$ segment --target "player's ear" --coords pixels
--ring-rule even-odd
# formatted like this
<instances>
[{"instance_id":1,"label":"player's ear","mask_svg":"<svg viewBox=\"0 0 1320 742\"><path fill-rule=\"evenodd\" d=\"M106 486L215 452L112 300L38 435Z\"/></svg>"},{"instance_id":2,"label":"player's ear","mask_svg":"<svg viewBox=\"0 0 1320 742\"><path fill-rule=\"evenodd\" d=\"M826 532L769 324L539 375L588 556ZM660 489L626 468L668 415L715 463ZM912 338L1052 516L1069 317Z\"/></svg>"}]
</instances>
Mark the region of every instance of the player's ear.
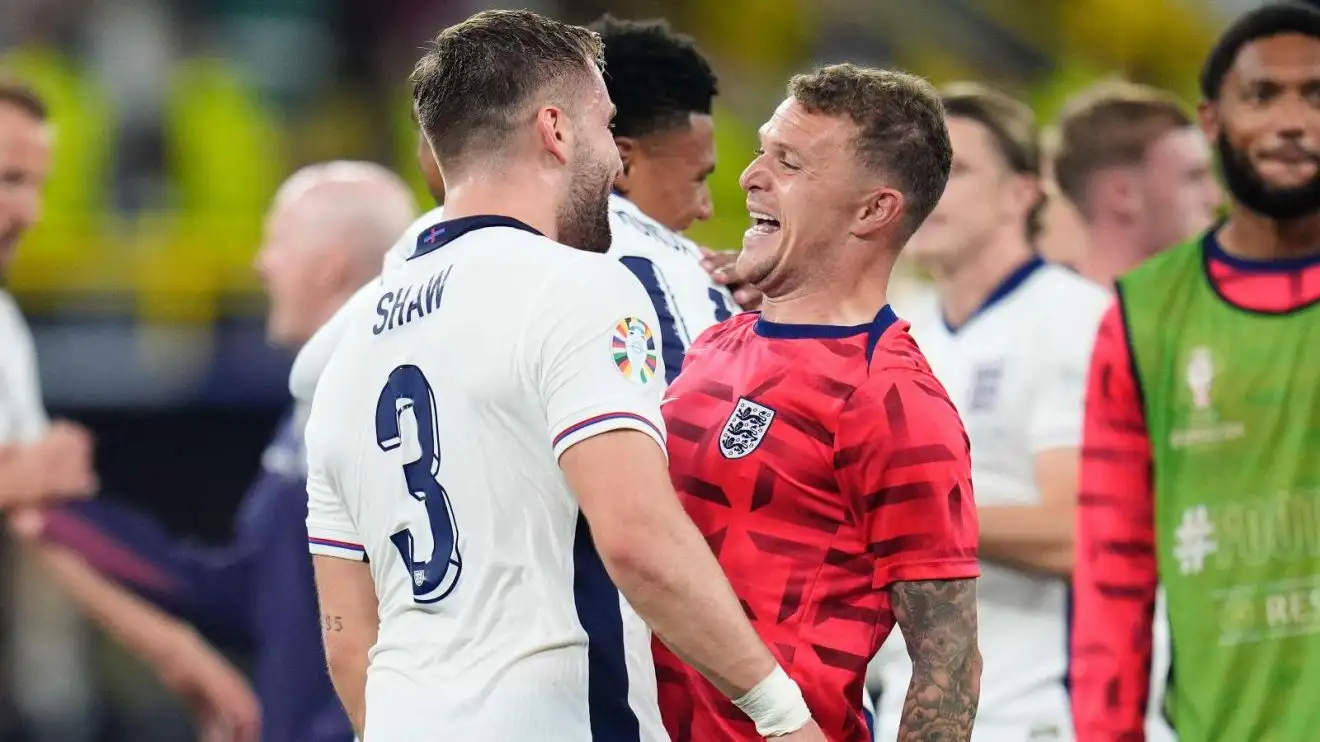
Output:
<instances>
[{"instance_id":1,"label":"player's ear","mask_svg":"<svg viewBox=\"0 0 1320 742\"><path fill-rule=\"evenodd\" d=\"M322 254L312 264L312 276L309 283L320 287L326 292L337 292L349 286L351 275L350 261L347 250L338 249L322 250Z\"/></svg>"},{"instance_id":2,"label":"player's ear","mask_svg":"<svg viewBox=\"0 0 1320 742\"><path fill-rule=\"evenodd\" d=\"M615 182L616 189L625 195L631 191L630 177L633 173L635 163L640 151L638 144L632 137L616 137L615 142L621 159L622 167L620 174Z\"/></svg>"},{"instance_id":3,"label":"player's ear","mask_svg":"<svg viewBox=\"0 0 1320 742\"><path fill-rule=\"evenodd\" d=\"M1140 190L1136 181L1136 173L1130 168L1112 168L1095 174L1087 189L1089 202L1096 212L1107 212L1126 218L1132 218L1140 208Z\"/></svg>"},{"instance_id":4,"label":"player's ear","mask_svg":"<svg viewBox=\"0 0 1320 742\"><path fill-rule=\"evenodd\" d=\"M1044 194L1042 181L1039 176L1024 173L1013 176L1012 183L1012 193L1014 201L1014 209L1024 216L1028 214L1042 201Z\"/></svg>"},{"instance_id":5,"label":"player's ear","mask_svg":"<svg viewBox=\"0 0 1320 742\"><path fill-rule=\"evenodd\" d=\"M858 212L852 232L857 237L868 237L883 231L893 231L900 225L905 211L905 199L899 191L885 186L873 190L867 194Z\"/></svg>"},{"instance_id":6,"label":"player's ear","mask_svg":"<svg viewBox=\"0 0 1320 742\"><path fill-rule=\"evenodd\" d=\"M568 118L562 110L552 106L545 106L538 111L536 119L537 134L543 147L562 164L568 164L571 134Z\"/></svg>"}]
</instances>

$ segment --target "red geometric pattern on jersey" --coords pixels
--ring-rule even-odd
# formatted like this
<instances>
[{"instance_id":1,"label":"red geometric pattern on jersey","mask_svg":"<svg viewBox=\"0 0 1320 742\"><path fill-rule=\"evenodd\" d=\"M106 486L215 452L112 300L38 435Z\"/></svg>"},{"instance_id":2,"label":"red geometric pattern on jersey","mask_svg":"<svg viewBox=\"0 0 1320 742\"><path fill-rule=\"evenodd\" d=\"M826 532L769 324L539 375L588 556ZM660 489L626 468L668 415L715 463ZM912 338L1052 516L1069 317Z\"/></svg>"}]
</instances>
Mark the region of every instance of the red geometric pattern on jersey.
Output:
<instances>
[{"instance_id":1,"label":"red geometric pattern on jersey","mask_svg":"<svg viewBox=\"0 0 1320 742\"><path fill-rule=\"evenodd\" d=\"M1094 348L1088 384L1078 500L1070 683L1077 742L1143 742L1149 690L1153 612L1158 577L1154 547L1152 453L1122 315L1115 304L1103 319ZM1286 312L1320 301L1320 259L1303 265L1291 260L1275 270L1260 264L1245 270L1238 262L1208 255L1207 272L1220 295L1237 307L1260 312Z\"/></svg>"},{"instance_id":2,"label":"red geometric pattern on jersey","mask_svg":"<svg viewBox=\"0 0 1320 742\"><path fill-rule=\"evenodd\" d=\"M664 407L672 478L687 511L704 534L759 635L801 687L814 717L832 742L861 742L868 738L860 703L866 665L895 625L887 587L893 582L977 577L977 524L971 484L968 445L959 417L901 321L887 327L867 363L868 331L841 338L770 338L756 334L757 315L741 315L710 330L692 346ZM662 715L674 742L760 740L751 722L727 698L658 642L654 643ZM758 447L739 459L721 454L721 433L741 397L775 411Z\"/></svg>"}]
</instances>

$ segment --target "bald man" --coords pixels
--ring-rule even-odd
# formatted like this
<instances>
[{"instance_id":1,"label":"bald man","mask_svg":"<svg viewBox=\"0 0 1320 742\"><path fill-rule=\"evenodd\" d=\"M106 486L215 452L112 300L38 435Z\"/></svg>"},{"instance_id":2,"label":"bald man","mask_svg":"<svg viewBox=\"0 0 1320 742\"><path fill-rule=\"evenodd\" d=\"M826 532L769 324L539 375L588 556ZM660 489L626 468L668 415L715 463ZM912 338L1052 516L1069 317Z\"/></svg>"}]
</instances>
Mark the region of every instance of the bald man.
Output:
<instances>
[{"instance_id":1,"label":"bald man","mask_svg":"<svg viewBox=\"0 0 1320 742\"><path fill-rule=\"evenodd\" d=\"M263 456L261 472L242 501L232 543L209 549L174 540L161 523L108 501L88 502L19 518L18 532L92 618L159 672L163 681L190 702L203 724L204 739L243 742L350 742L354 735L330 683L323 654L320 625L306 531L305 458L301 447L305 411L296 405L283 420ZM264 241L255 263L269 293L268 336L272 344L292 350L304 344L359 288L380 273L383 256L415 216L415 204L400 178L374 164L338 162L309 167L295 174L281 188L268 215ZM241 677L206 641L243 651L254 659L255 698Z\"/></svg>"}]
</instances>

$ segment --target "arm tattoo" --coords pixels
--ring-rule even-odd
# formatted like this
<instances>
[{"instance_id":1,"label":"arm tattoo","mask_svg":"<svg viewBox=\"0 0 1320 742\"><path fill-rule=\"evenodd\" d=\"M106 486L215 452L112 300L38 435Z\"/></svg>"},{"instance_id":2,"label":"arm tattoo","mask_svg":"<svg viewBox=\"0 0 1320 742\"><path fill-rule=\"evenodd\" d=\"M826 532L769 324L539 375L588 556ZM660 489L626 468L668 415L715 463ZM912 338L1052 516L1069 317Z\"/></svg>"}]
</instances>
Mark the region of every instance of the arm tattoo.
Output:
<instances>
[{"instance_id":1,"label":"arm tattoo","mask_svg":"<svg viewBox=\"0 0 1320 742\"><path fill-rule=\"evenodd\" d=\"M332 616L323 614L321 617L321 625L323 633L340 632L343 630L343 620L341 616Z\"/></svg>"},{"instance_id":2,"label":"arm tattoo","mask_svg":"<svg viewBox=\"0 0 1320 742\"><path fill-rule=\"evenodd\" d=\"M970 739L979 699L981 667L982 663L977 641L977 619L975 579L942 581L898 582L889 589L897 624L902 630L913 665L913 674L904 705L898 738L900 742L966 742Z\"/></svg>"}]
</instances>

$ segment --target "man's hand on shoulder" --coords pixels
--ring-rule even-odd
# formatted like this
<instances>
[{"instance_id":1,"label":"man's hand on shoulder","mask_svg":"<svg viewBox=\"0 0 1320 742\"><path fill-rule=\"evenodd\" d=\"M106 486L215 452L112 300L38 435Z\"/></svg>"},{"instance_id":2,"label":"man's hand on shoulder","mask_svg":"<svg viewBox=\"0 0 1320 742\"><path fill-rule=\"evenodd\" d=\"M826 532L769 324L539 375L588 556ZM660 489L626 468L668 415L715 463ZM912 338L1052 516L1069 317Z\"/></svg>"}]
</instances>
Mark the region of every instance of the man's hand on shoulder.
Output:
<instances>
[{"instance_id":1,"label":"man's hand on shoulder","mask_svg":"<svg viewBox=\"0 0 1320 742\"><path fill-rule=\"evenodd\" d=\"M896 621L905 638L913 669L900 724L899 741L936 739L960 742L970 740L979 700L982 661L978 646L975 579L896 582L889 590Z\"/></svg>"},{"instance_id":2,"label":"man's hand on shoulder","mask_svg":"<svg viewBox=\"0 0 1320 742\"><path fill-rule=\"evenodd\" d=\"M717 251L701 246L703 256L702 265L716 283L726 287L732 292L735 302L744 310L751 311L759 309L763 295L759 290L742 279L736 268L738 253L730 251Z\"/></svg>"}]
</instances>

